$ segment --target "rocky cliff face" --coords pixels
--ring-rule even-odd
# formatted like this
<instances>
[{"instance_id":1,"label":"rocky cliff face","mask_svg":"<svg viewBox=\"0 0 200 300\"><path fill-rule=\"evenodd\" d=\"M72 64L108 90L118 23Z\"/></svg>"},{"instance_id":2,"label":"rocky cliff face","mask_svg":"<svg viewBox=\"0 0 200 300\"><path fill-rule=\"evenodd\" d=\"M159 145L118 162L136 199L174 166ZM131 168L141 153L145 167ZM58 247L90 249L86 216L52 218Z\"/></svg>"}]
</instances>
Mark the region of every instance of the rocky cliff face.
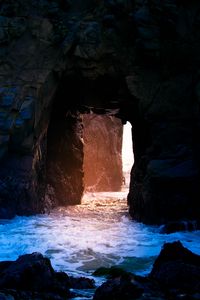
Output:
<instances>
[{"instance_id":1,"label":"rocky cliff face","mask_svg":"<svg viewBox=\"0 0 200 300\"><path fill-rule=\"evenodd\" d=\"M0 52L1 56L0 73L0 155L1 159L0 178L0 204L2 216L17 213L32 213L43 210L46 204L44 197L47 183L46 172L49 151L55 154L57 146L52 150L48 149L48 128L51 123L58 135L62 132L68 136L73 135L63 147L78 148L76 154L71 150L66 153L76 158L74 162L75 174L67 173L65 186L72 186L72 191L68 193L68 200L74 197L80 201L82 190L81 174L82 146L80 139L80 133L66 116L70 113L78 119L79 112L84 113L91 110L100 114L110 113L131 122L133 126L133 139L135 162L131 177L131 184L128 198L131 214L135 219L148 223L161 223L178 219L199 219L200 204L198 200L200 195L199 174L200 161L199 157L200 141L199 108L200 86L199 80L200 22L200 4L198 0L188 1L165 0L133 1L114 0L78 1L44 0L28 2L7 0L0 4ZM59 125L52 123L52 106L57 107L61 106L63 111L59 124L66 122L58 133ZM49 168L56 175L54 182L67 167L68 162L58 164L62 170L54 171L60 158ZM56 90L60 93L60 97L55 97ZM75 179L79 177L78 184Z\"/></svg>"},{"instance_id":2,"label":"rocky cliff face","mask_svg":"<svg viewBox=\"0 0 200 300\"><path fill-rule=\"evenodd\" d=\"M122 159L121 155L122 151L122 141L123 127L121 122L119 119L109 116L105 116L93 114L83 115L84 135L83 133L84 141L84 177L85 189L89 191L120 191L122 184Z\"/></svg>"},{"instance_id":3,"label":"rocky cliff face","mask_svg":"<svg viewBox=\"0 0 200 300\"><path fill-rule=\"evenodd\" d=\"M51 121L49 125L47 137L47 157L46 170L47 168L46 181L47 185L46 192L46 205L49 201L49 206L54 205L59 205L80 204L81 199L84 187L83 178L83 131L82 120L78 113L74 114L69 112L63 116L63 110L58 110L54 109L52 113Z\"/></svg>"}]
</instances>

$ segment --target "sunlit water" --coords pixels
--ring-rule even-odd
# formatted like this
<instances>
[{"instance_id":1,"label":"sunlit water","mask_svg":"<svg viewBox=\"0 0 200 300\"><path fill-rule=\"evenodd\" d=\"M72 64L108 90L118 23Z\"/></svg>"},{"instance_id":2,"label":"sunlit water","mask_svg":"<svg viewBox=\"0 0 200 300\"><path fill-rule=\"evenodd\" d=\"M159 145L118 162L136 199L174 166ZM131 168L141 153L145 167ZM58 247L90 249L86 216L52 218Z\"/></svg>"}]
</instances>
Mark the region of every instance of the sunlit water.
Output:
<instances>
[{"instance_id":1,"label":"sunlit water","mask_svg":"<svg viewBox=\"0 0 200 300\"><path fill-rule=\"evenodd\" d=\"M58 270L63 270L70 274L78 276L90 276L94 270L101 266L108 267L114 265L119 265L128 270L140 274L145 274L149 272L155 258L158 254L164 242L177 240L181 240L184 245L196 253L200 255L200 231L190 233L186 232L167 235L159 233L160 227L147 226L133 221L129 218L127 211L126 198L126 192L118 193L104 193L86 194L81 205L73 206L66 208L61 208L54 210L50 215L40 215L29 217L17 217L11 220L0 222L0 260L13 260L22 254L38 251L50 258L54 267Z\"/></svg>"}]
</instances>

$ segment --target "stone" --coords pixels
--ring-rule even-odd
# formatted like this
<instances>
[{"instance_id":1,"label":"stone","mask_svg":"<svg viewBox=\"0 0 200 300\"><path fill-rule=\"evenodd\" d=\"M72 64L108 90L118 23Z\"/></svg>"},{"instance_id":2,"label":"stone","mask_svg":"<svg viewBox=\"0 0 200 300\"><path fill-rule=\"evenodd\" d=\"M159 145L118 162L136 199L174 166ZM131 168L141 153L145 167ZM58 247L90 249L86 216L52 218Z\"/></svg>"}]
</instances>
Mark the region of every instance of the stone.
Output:
<instances>
[{"instance_id":1,"label":"stone","mask_svg":"<svg viewBox=\"0 0 200 300\"><path fill-rule=\"evenodd\" d=\"M38 153L35 153L35 156L23 153L14 154L10 153L8 158L10 159L2 160L0 172L0 198L1 202L0 211L0 218L12 218L16 213L26 215L34 214L39 212L42 213L44 208L42 208L43 204L37 200L37 193L36 189L38 179L33 175L36 171L32 172L31 170L37 169L37 174L39 174L39 167L41 174L44 174L44 171L41 166L39 166L35 163L38 158ZM41 181L43 177L41 175L40 180L40 188L44 187ZM17 200L13 202L13 196ZM31 179L32 175L34 178ZM32 184L29 183L32 182Z\"/></svg>"},{"instance_id":2,"label":"stone","mask_svg":"<svg viewBox=\"0 0 200 300\"><path fill-rule=\"evenodd\" d=\"M141 294L141 290L135 285L130 282L132 281L123 281L123 279L118 279L118 278L106 282L99 288L96 291L93 299L96 300L104 299L105 300L124 299L128 300L126 299L138 298Z\"/></svg>"},{"instance_id":3,"label":"stone","mask_svg":"<svg viewBox=\"0 0 200 300\"><path fill-rule=\"evenodd\" d=\"M63 273L55 272L52 267L49 259L44 257L39 253L33 253L29 255L29 254L21 256L14 262L7 263L7 266L3 265L4 266L0 265L0 272L1 276L0 283L0 288L12 289L22 291L27 291L47 293L53 293L64 297L68 297L70 293L69 290L69 277Z\"/></svg>"},{"instance_id":4,"label":"stone","mask_svg":"<svg viewBox=\"0 0 200 300\"><path fill-rule=\"evenodd\" d=\"M129 273L124 274L108 280L96 289L93 299L96 300L117 300L124 299L129 300L134 299L145 300L149 299L153 300L162 300L166 299L164 294L160 288L158 287L156 283L152 281L147 278L134 275Z\"/></svg>"},{"instance_id":5,"label":"stone","mask_svg":"<svg viewBox=\"0 0 200 300\"><path fill-rule=\"evenodd\" d=\"M47 182L50 188L54 190L56 204L65 205L71 205L80 204L84 187L83 176L83 171L82 167L83 163L83 129L81 117L79 113L73 114L70 111L66 114L61 110L54 109L52 119L52 121L49 126L48 137L47 174ZM54 125L58 131L56 134Z\"/></svg>"},{"instance_id":6,"label":"stone","mask_svg":"<svg viewBox=\"0 0 200 300\"><path fill-rule=\"evenodd\" d=\"M0 299L5 300L12 300L16 299L25 300L29 299L34 300L38 299L47 300L62 300L72 298L76 295L74 292L71 293L70 289L82 290L83 289L95 289L95 282L91 279L83 277L78 278L70 277L65 272L56 272L52 267L50 260L39 253L35 253L22 255L15 261L4 261L0 262ZM81 291L79 291L79 292L81 296Z\"/></svg>"},{"instance_id":7,"label":"stone","mask_svg":"<svg viewBox=\"0 0 200 300\"><path fill-rule=\"evenodd\" d=\"M152 271L146 277L137 276L131 273L123 272L124 273L113 274L113 277L105 282L95 291L93 300L118 300L125 299L130 300L134 299L141 300L148 300L189 299L199 299L199 292L200 286L199 282L200 270L200 256L193 253L182 245L180 241L170 243L165 243L160 253L154 263Z\"/></svg>"},{"instance_id":8,"label":"stone","mask_svg":"<svg viewBox=\"0 0 200 300\"><path fill-rule=\"evenodd\" d=\"M76 289L94 289L95 287L95 283L93 279L85 278L86 277L81 277L77 278L73 277L70 276L69 278L70 286L71 288Z\"/></svg>"},{"instance_id":9,"label":"stone","mask_svg":"<svg viewBox=\"0 0 200 300\"><path fill-rule=\"evenodd\" d=\"M89 59L93 60L94 59L98 59L101 54L100 51L100 41L101 43L100 34L101 30L99 24L96 22L84 22L80 24L79 39L79 43L76 48L75 51L74 55L81 58L85 59Z\"/></svg>"},{"instance_id":10,"label":"stone","mask_svg":"<svg viewBox=\"0 0 200 300\"><path fill-rule=\"evenodd\" d=\"M47 42L50 42L53 38L53 26L51 22L48 19L34 18L31 23L31 31L33 36Z\"/></svg>"},{"instance_id":11,"label":"stone","mask_svg":"<svg viewBox=\"0 0 200 300\"><path fill-rule=\"evenodd\" d=\"M187 249L178 241L171 243L166 243L160 253L153 266L153 268L149 276L154 280L158 281L163 288L174 289L184 292L193 294L194 293L199 293L200 289L200 256L193 253Z\"/></svg>"},{"instance_id":12,"label":"stone","mask_svg":"<svg viewBox=\"0 0 200 300\"><path fill-rule=\"evenodd\" d=\"M93 274L95 276L108 276L112 278L113 278L126 274L126 273L122 268L116 267L115 266L113 267L108 268L102 267L98 268Z\"/></svg>"}]
</instances>

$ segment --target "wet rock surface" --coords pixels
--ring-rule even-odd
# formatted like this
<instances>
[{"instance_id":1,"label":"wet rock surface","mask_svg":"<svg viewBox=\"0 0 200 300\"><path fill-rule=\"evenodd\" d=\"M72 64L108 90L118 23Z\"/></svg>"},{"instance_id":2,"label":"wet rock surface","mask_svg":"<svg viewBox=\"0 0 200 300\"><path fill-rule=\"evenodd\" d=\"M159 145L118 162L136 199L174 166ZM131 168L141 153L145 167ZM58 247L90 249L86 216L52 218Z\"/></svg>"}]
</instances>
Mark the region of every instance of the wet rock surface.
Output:
<instances>
[{"instance_id":1,"label":"wet rock surface","mask_svg":"<svg viewBox=\"0 0 200 300\"><path fill-rule=\"evenodd\" d=\"M165 300L170 299L199 299L200 289L200 256L193 253L184 247L181 242L165 243L153 266L152 270L149 275L144 277L132 274L114 266L110 269L102 268L95 272L95 276L108 275L108 280L96 289L93 300L108 300L135 299L139 300L156 299L161 299ZM84 290L82 294L80 290L95 289L95 281L84 277L77 278L71 277L63 272L57 272L52 268L50 260L44 257L39 253L32 253L32 254L20 256L16 261L6 261L0 262L0 299L10 300L27 299L33 300L40 299L44 300L49 299L56 300L69 299L77 296L75 295L84 296Z\"/></svg>"},{"instance_id":2,"label":"wet rock surface","mask_svg":"<svg viewBox=\"0 0 200 300\"><path fill-rule=\"evenodd\" d=\"M72 113L69 112L66 116L62 116L64 111L58 111L54 110L51 122L49 126L47 138L47 153L46 176L48 185L48 189L46 191L46 199L50 202L49 206L53 205L56 206L61 205L80 204L84 187L83 178L83 171L82 167L83 163L83 129L82 120L80 114Z\"/></svg>"},{"instance_id":3,"label":"wet rock surface","mask_svg":"<svg viewBox=\"0 0 200 300\"><path fill-rule=\"evenodd\" d=\"M159 282L163 287L168 288L183 292L190 293L199 293L200 289L200 256L193 253L187 249L183 247L180 242L175 242L171 244L165 244L160 254L156 260L153 267L149 277Z\"/></svg>"},{"instance_id":4,"label":"wet rock surface","mask_svg":"<svg viewBox=\"0 0 200 300\"><path fill-rule=\"evenodd\" d=\"M24 297L31 297L31 293L34 299L38 296L46 299L50 298L51 299L65 299L69 297L70 293L69 288L70 288L69 277L65 273L59 272L55 272L52 267L49 259L45 258L39 253L35 253L28 255L24 255L20 257L14 262L5 262L0 264L0 270L1 276L0 285L0 289L4 289L11 293L16 300L18 297L22 297L22 299L27 299ZM18 296L15 298L15 293Z\"/></svg>"},{"instance_id":5,"label":"wet rock surface","mask_svg":"<svg viewBox=\"0 0 200 300\"><path fill-rule=\"evenodd\" d=\"M1 216L7 217L17 214L28 214L45 211L55 205L59 181L61 191L67 190L67 195L62 191L61 202L65 204L80 201L83 189L83 146L81 142L77 144L73 142L80 137L76 127L71 128L68 144L68 159L62 165L59 158L48 168L46 164L48 160L48 130L52 117L52 107L64 111L58 118L60 122L54 123L53 130L59 134L59 123L70 127L70 120L66 117L69 113L79 118L79 112L84 113L92 111L99 114L117 115L123 122L130 121L133 126L133 144L135 156L135 164L132 171L130 190L128 198L131 216L141 222L162 224L167 222L187 219L199 221L199 197L200 193L199 176L200 161L199 156L199 105L200 91L199 76L200 58L199 12L200 6L199 1L128 1L49 1L45 0L28 2L7 0L0 5L0 55L1 59L0 72L0 156L1 160L0 187L0 198ZM22 165L24 160L28 155L29 163L26 170L10 165L14 154ZM55 182L49 182L47 174L55 174ZM71 164L67 161L73 161L74 174L66 165ZM55 143L54 150L64 142L61 138L60 143ZM17 183L19 191L13 194ZM63 128L62 136L67 132ZM6 159L7 166L3 167ZM10 196L6 191L11 190ZM21 182L18 186L18 177Z\"/></svg>"},{"instance_id":6,"label":"wet rock surface","mask_svg":"<svg viewBox=\"0 0 200 300\"><path fill-rule=\"evenodd\" d=\"M200 270L199 268L200 256L195 254L183 247L180 242L175 242L166 244L165 244L154 264L151 273L146 277L136 276L130 273L124 273L113 276L114 278L110 279L97 289L94 296L93 300L110 299L108 300L125 299L136 299L140 300L155 299L199 299L200 286L199 283Z\"/></svg>"},{"instance_id":7,"label":"wet rock surface","mask_svg":"<svg viewBox=\"0 0 200 300\"><path fill-rule=\"evenodd\" d=\"M0 262L0 292L0 300L8 299L6 300L31 299L29 300L38 299L44 299L61 300L68 299L74 297L75 293L71 293L70 289L94 289L95 285L94 281L88 278L82 277L78 278L70 277L64 272L56 272L53 268L49 259L45 257L39 253L31 253L33 254L24 255L20 256L16 261L6 261Z\"/></svg>"}]
</instances>

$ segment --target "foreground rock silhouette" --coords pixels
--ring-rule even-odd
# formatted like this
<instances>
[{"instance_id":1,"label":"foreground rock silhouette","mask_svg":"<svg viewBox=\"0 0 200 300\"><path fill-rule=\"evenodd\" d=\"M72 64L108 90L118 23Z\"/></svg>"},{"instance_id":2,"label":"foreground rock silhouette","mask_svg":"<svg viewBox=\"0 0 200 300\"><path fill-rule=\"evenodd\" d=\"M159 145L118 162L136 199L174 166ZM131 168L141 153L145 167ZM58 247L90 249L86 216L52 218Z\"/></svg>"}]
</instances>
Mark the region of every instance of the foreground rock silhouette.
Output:
<instances>
[{"instance_id":1,"label":"foreground rock silhouette","mask_svg":"<svg viewBox=\"0 0 200 300\"><path fill-rule=\"evenodd\" d=\"M190 293L195 293L200 292L200 256L193 253L187 249L183 247L180 242L175 242L171 244L169 243L164 245L163 249L158 257L155 262L152 270L150 274L150 278L155 280L160 283L162 287L176 290L181 292Z\"/></svg>"},{"instance_id":2,"label":"foreground rock silhouette","mask_svg":"<svg viewBox=\"0 0 200 300\"><path fill-rule=\"evenodd\" d=\"M16 261L5 261L0 263L0 298L1 300L5 299L9 300L14 299L26 299L57 300L68 299L74 295L70 292L70 288L75 288L79 289L88 288L94 288L94 284L92 280L85 278L76 278L69 277L66 273L62 272L56 272L53 268L49 259L45 257L39 253L33 253L31 254L23 255L19 257Z\"/></svg>"},{"instance_id":3,"label":"foreground rock silhouette","mask_svg":"<svg viewBox=\"0 0 200 300\"><path fill-rule=\"evenodd\" d=\"M137 276L130 273L123 274L110 279L97 289L94 296L94 300L129 300L133 299L142 300L181 299L200 299L200 256L193 253L187 249L178 241L173 243L166 243L160 253L154 264L153 268L150 274L146 277Z\"/></svg>"},{"instance_id":4,"label":"foreground rock silhouette","mask_svg":"<svg viewBox=\"0 0 200 300\"><path fill-rule=\"evenodd\" d=\"M193 253L184 247L180 241L170 243L166 243L160 253L153 266L151 273L145 277L139 276L123 271L111 272L107 281L98 287L94 295L93 300L153 300L159 300L200 299L200 256ZM76 296L70 289L95 289L94 280L86 278L77 278L69 277L65 272L56 272L52 267L50 260L39 253L34 253L21 256L15 261L6 261L0 262L0 300L65 300Z\"/></svg>"}]
</instances>

